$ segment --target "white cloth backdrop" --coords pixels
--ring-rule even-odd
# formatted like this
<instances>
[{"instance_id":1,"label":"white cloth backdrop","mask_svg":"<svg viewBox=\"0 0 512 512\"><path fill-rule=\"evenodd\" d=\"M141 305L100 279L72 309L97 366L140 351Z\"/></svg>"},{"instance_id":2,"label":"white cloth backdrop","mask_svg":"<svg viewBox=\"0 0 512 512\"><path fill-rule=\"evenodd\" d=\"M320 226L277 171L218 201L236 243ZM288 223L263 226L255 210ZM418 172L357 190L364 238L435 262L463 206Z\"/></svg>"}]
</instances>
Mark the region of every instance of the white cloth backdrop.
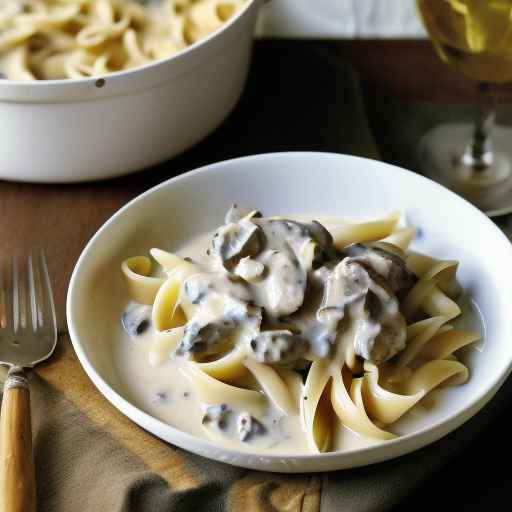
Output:
<instances>
[{"instance_id":1,"label":"white cloth backdrop","mask_svg":"<svg viewBox=\"0 0 512 512\"><path fill-rule=\"evenodd\" d=\"M422 37L424 32L416 12L415 0L269 0L262 10L258 31L260 35L272 37L323 38Z\"/></svg>"}]
</instances>

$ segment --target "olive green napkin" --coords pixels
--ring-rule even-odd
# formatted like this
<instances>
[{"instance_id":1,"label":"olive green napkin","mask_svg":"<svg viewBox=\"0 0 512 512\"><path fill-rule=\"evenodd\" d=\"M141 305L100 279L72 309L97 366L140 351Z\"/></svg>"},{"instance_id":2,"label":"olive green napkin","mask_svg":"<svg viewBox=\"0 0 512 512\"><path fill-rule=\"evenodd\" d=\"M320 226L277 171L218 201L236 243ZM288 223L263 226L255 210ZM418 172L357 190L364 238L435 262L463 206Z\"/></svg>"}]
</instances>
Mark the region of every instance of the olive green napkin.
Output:
<instances>
[{"instance_id":1,"label":"olive green napkin","mask_svg":"<svg viewBox=\"0 0 512 512\"><path fill-rule=\"evenodd\" d=\"M501 406L503 400L495 400L476 418L458 431L429 447L407 456L369 467L321 474L288 475L264 473L237 468L196 456L163 442L136 426L110 405L96 390L78 363L67 334L62 332L56 355L33 374L31 382L34 443L38 490L39 510L56 512L97 511L155 512L262 511L317 512L389 510L429 476L460 452ZM256 47L247 89L241 102L224 125L194 149L168 163L136 176L110 182L104 186L117 186L128 180L140 184L141 191L156 182L201 164L251 153L287 150L318 150L350 153L377 158L378 151L368 128L357 77L349 67L339 64L321 45L278 42L259 42ZM59 309L64 310L61 292ZM312 174L322 171L312 168Z\"/></svg>"}]
</instances>

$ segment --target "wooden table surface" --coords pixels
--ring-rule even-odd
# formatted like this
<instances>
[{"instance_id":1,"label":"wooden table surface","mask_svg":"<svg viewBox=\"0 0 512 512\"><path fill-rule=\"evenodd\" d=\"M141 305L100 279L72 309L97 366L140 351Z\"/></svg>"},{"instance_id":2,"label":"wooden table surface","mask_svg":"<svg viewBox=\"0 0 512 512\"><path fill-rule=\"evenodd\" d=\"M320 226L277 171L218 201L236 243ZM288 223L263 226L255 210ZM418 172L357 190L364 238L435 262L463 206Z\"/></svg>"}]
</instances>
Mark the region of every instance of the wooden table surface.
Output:
<instances>
[{"instance_id":1,"label":"wooden table surface","mask_svg":"<svg viewBox=\"0 0 512 512\"><path fill-rule=\"evenodd\" d=\"M366 86L381 90L399 98L413 100L426 100L440 102L474 102L476 95L476 86L474 81L468 79L440 61L435 54L429 41L425 40L360 40L338 42L334 44L337 55L342 59L352 63L362 76ZM491 86L491 90L498 101L512 101L512 87L507 85Z\"/></svg>"},{"instance_id":2,"label":"wooden table surface","mask_svg":"<svg viewBox=\"0 0 512 512\"><path fill-rule=\"evenodd\" d=\"M0 182L0 236L2 253L16 252L22 254L32 247L44 247L48 253L51 273L54 278L61 329L65 330L64 304L68 281L74 265L85 244L105 220L130 199L157 183L177 173L183 160L178 159L176 164L168 164L125 178L96 183L73 185L38 185L7 182ZM366 93L371 94L374 90L385 91L399 98L429 100L438 102L471 101L475 94L475 85L440 63L427 41L347 41L343 42L309 42L311 46L330 47L341 61L349 61L359 70ZM512 100L512 93L507 87L496 92L503 101ZM424 503L428 503L429 495L426 491L422 497Z\"/></svg>"}]
</instances>

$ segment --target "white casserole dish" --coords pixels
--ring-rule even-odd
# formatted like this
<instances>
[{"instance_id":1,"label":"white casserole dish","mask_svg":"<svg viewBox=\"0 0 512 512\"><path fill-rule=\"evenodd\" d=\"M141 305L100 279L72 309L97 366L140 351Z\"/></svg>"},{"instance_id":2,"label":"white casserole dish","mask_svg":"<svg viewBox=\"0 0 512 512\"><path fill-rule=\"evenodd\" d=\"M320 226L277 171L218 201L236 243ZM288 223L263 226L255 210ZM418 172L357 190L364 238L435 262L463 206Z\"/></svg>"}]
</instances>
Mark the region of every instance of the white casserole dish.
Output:
<instances>
[{"instance_id":1,"label":"white casserole dish","mask_svg":"<svg viewBox=\"0 0 512 512\"><path fill-rule=\"evenodd\" d=\"M246 7L217 32L189 47L175 56L137 69L115 73L102 78L29 82L0 80L0 178L28 182L76 182L109 178L145 168L172 157L195 144L215 129L227 116L239 99L245 83L250 61L254 27L261 0L247 0Z\"/></svg>"}]
</instances>

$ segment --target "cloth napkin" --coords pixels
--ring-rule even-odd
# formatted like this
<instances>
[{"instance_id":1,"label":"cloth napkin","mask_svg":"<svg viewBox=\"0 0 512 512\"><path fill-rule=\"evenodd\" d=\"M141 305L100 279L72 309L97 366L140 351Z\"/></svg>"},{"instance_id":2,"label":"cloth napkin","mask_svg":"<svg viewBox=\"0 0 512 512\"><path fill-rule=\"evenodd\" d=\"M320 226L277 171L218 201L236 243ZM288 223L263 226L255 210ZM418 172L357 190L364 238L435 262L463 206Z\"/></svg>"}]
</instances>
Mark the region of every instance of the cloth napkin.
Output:
<instances>
[{"instance_id":1,"label":"cloth napkin","mask_svg":"<svg viewBox=\"0 0 512 512\"><path fill-rule=\"evenodd\" d=\"M476 417L455 432L429 447L394 460L363 468L319 474L273 474L241 469L193 455L160 440L135 425L109 404L93 386L78 362L61 318L62 330L55 355L33 373L31 380L33 429L39 510L57 512L93 511L134 512L180 511L317 512L390 510L437 470L450 462L503 408L512 392L510 384ZM103 187L123 186L127 181L140 185L141 191L155 183L201 164L250 153L299 149L342 152L378 158L377 146L369 131L357 76L349 67L340 64L323 46L260 41L256 46L254 59L246 91L239 105L221 128L195 148L170 162L135 176L105 183ZM63 293L59 293L59 311L63 310Z\"/></svg>"}]
</instances>

